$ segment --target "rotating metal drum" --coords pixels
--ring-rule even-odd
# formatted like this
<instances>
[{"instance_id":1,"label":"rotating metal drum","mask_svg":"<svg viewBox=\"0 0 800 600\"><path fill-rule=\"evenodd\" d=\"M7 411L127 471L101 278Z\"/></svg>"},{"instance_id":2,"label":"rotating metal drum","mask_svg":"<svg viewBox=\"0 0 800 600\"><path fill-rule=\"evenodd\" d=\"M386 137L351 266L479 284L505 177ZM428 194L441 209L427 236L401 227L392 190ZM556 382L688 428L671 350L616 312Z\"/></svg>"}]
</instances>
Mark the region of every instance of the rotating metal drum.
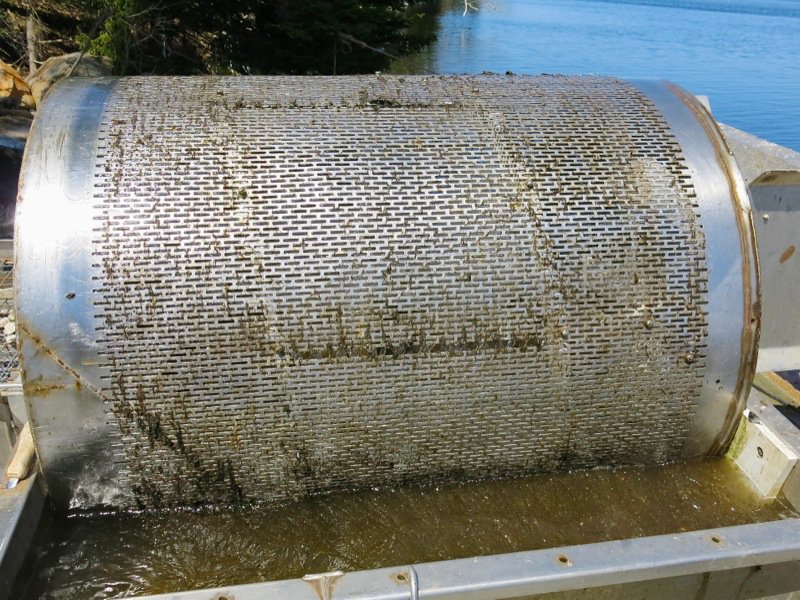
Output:
<instances>
[{"instance_id":1,"label":"rotating metal drum","mask_svg":"<svg viewBox=\"0 0 800 600\"><path fill-rule=\"evenodd\" d=\"M729 442L752 378L759 327L757 269L746 190L712 117L694 98L668 83L644 83L594 77L374 77L131 78L64 81L47 97L28 140L18 207L16 289L25 392L43 473L53 500L63 506L167 506L296 497L339 489L461 478L493 477L607 465L658 463L721 453Z\"/></svg>"}]
</instances>

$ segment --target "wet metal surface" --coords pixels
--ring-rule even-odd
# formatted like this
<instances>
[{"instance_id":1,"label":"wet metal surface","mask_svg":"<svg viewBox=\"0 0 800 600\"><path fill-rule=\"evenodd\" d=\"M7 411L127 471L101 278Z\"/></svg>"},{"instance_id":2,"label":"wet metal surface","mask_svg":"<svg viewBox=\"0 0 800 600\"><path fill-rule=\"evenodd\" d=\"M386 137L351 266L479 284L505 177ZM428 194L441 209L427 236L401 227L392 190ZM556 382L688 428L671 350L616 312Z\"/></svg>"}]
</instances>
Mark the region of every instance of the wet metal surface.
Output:
<instances>
[{"instance_id":1,"label":"wet metal surface","mask_svg":"<svg viewBox=\"0 0 800 600\"><path fill-rule=\"evenodd\" d=\"M232 510L168 511L135 515L77 516L49 521L40 528L38 546L13 597L29 600L100 599L300 577L306 574L356 570L671 533L765 521L794 516L782 500L764 500L753 492L744 476L725 459L651 469L598 470L523 479L377 491L319 497L283 506L265 506Z\"/></svg>"},{"instance_id":2,"label":"wet metal surface","mask_svg":"<svg viewBox=\"0 0 800 600\"><path fill-rule=\"evenodd\" d=\"M740 360L742 280L738 243L707 260L706 236L735 240L737 235L699 217L720 208L697 186L718 164L687 159L673 131L707 135L679 99L663 85L642 88L615 79L547 77L377 78L156 78L67 83L35 129L18 222L20 246L19 303L27 392L43 468L52 497L62 506L117 505L168 506L296 497L351 487L532 473L609 464L657 463L716 451L726 411L736 410ZM670 103L684 108L669 124L662 113ZM708 287L720 273L740 284ZM72 106L83 121L57 113ZM720 338L718 313L730 332Z\"/></svg>"},{"instance_id":3,"label":"wet metal surface","mask_svg":"<svg viewBox=\"0 0 800 600\"><path fill-rule=\"evenodd\" d=\"M351 486L549 471L574 467L673 460L679 453L703 375L706 278L702 230L696 222L694 191L678 146L644 96L628 84L612 80L555 78L428 80L276 80L269 85L196 79L182 82L172 93L173 108L163 106L164 95L125 79L118 83L98 132L96 262L104 273L95 307L113 414L120 426L127 482L140 503L151 506L295 496Z\"/></svg>"},{"instance_id":4,"label":"wet metal surface","mask_svg":"<svg viewBox=\"0 0 800 600\"><path fill-rule=\"evenodd\" d=\"M734 434L737 415L743 410L752 374L754 358L758 348L760 320L757 260L750 222L750 207L745 185L737 165L708 110L695 98L669 83L659 86L644 82L639 83L650 95L671 126L692 172L696 174L693 180L700 204L701 221L706 239L708 266L708 351L706 361L706 377L701 401L694 415L691 428L695 433L687 440L683 455L712 454L722 452ZM670 95L665 95L658 87L671 90ZM709 446L705 444L709 438L714 440ZM677 96L681 102L671 102Z\"/></svg>"}]
</instances>

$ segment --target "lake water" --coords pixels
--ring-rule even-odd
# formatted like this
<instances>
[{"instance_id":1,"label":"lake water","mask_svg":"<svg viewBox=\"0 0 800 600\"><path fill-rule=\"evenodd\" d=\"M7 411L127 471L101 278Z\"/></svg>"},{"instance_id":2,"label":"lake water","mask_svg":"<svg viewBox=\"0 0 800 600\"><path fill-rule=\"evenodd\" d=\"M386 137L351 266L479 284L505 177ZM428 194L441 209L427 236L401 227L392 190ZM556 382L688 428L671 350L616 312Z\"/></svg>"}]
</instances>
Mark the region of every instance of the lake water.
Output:
<instances>
[{"instance_id":1,"label":"lake water","mask_svg":"<svg viewBox=\"0 0 800 600\"><path fill-rule=\"evenodd\" d=\"M670 79L694 93L709 96L714 114L719 120L800 152L800 0L470 0L477 8L464 16L462 2L450 1L439 16L437 42L415 60L416 70L440 73L478 73L483 71L524 73L601 74L632 78Z\"/></svg>"}]
</instances>

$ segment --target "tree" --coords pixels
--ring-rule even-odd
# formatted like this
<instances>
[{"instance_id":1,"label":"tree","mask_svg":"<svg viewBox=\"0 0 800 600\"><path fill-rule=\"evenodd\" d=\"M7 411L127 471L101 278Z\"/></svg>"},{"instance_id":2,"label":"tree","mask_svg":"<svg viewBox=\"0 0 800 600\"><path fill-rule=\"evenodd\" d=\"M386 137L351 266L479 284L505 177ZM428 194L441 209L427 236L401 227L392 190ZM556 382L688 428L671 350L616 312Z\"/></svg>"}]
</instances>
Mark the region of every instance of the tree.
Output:
<instances>
[{"instance_id":1,"label":"tree","mask_svg":"<svg viewBox=\"0 0 800 600\"><path fill-rule=\"evenodd\" d=\"M406 0L66 0L52 2L42 0L10 0L3 34L9 41L0 45L4 61L21 63L20 59L27 51L26 36L10 21L25 23L34 11L43 30L62 33L60 51L82 50L112 59L115 74L159 73L164 74L218 73L243 74L291 73L302 74L358 73L385 69L394 57L408 54L431 41L430 29L414 28L414 22L435 9L435 2L411 4Z\"/></svg>"}]
</instances>

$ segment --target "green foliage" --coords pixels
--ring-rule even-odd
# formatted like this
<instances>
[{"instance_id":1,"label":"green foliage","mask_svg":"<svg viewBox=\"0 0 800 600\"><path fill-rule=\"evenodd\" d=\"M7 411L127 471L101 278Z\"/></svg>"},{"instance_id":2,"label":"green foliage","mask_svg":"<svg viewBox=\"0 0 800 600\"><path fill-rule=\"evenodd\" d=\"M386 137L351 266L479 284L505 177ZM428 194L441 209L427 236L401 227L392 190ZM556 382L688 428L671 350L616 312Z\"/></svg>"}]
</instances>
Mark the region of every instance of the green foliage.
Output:
<instances>
[{"instance_id":1,"label":"green foliage","mask_svg":"<svg viewBox=\"0 0 800 600\"><path fill-rule=\"evenodd\" d=\"M93 20L86 18L76 39L82 50L111 59L117 74L153 73L229 73L258 74L277 73L320 74L368 72L385 69L394 57L410 53L429 42L433 37L430 30L414 27L424 9L403 0L171 0L87 0L82 3L86 15L101 15Z\"/></svg>"},{"instance_id":2,"label":"green foliage","mask_svg":"<svg viewBox=\"0 0 800 600\"><path fill-rule=\"evenodd\" d=\"M113 14L104 21L102 30L93 39L89 40L89 45L87 51L91 54L99 56L105 56L111 59L114 64L118 64L123 56L122 49L128 40L127 39L130 35L129 30L124 21Z\"/></svg>"},{"instance_id":3,"label":"green foliage","mask_svg":"<svg viewBox=\"0 0 800 600\"><path fill-rule=\"evenodd\" d=\"M16 65L27 65L25 21L33 13L41 27L41 58L79 50L111 59L116 74L273 73L319 74L368 72L386 69L394 57L407 55L434 39L431 15L437 11L438 0L63 0L4 0L0 6L0 59Z\"/></svg>"}]
</instances>

